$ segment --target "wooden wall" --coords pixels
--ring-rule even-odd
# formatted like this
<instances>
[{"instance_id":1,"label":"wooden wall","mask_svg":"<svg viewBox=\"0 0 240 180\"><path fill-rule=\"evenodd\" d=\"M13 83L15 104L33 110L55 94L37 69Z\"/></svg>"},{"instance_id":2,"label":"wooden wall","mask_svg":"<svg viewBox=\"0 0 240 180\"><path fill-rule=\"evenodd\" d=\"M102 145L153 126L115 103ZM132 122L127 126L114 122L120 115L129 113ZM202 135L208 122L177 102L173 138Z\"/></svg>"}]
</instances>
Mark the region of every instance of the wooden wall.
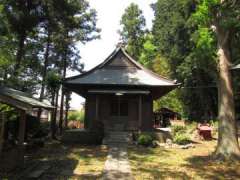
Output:
<instances>
[{"instance_id":1,"label":"wooden wall","mask_svg":"<svg viewBox=\"0 0 240 180\"><path fill-rule=\"evenodd\" d=\"M149 96L143 96L142 107L142 124L141 129L144 130L150 130L152 129L154 124L153 117L153 101L151 97Z\"/></svg>"},{"instance_id":2,"label":"wooden wall","mask_svg":"<svg viewBox=\"0 0 240 180\"><path fill-rule=\"evenodd\" d=\"M97 121L99 121L103 123L105 128L109 128L113 127L113 122L117 123L116 119L117 118L110 115L111 109L111 99L112 99L114 95L103 95L89 94L86 99L86 114L85 127L88 129L93 129L97 128L96 123L97 125ZM124 121L125 127L124 125L125 130L132 131L137 131L139 128L139 95L129 95L127 96L123 96L120 98L126 98L128 101L128 116L121 119L123 123ZM141 95L142 97L142 112L141 114L142 118L142 122L141 129L144 130L151 130L153 126L153 117L152 98L149 96L145 95ZM96 111L97 106L96 103L98 103L98 110ZM95 113L98 112L98 114Z\"/></svg>"}]
</instances>

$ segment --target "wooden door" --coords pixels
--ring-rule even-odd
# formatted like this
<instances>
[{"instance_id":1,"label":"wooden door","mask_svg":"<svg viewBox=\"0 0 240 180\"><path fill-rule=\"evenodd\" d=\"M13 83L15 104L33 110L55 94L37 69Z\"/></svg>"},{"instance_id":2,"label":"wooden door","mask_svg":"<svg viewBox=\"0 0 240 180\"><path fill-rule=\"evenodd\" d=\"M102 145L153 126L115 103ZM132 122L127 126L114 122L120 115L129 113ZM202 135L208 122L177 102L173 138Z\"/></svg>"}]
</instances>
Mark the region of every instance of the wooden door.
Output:
<instances>
[{"instance_id":1,"label":"wooden door","mask_svg":"<svg viewBox=\"0 0 240 180\"><path fill-rule=\"evenodd\" d=\"M124 96L113 96L110 101L110 115L111 119L109 123L111 123L112 128L116 130L124 130L126 127L128 121L129 113L129 107L128 109L129 104L128 99Z\"/></svg>"}]
</instances>

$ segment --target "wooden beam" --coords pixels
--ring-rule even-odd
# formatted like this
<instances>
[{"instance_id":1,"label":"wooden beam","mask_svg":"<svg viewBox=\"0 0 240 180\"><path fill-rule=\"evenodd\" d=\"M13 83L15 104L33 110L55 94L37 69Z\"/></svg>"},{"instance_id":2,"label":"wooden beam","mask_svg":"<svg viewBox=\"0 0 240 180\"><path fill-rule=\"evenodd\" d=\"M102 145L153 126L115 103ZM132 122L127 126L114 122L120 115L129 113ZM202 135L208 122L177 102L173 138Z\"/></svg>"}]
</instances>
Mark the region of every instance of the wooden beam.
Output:
<instances>
[{"instance_id":1,"label":"wooden beam","mask_svg":"<svg viewBox=\"0 0 240 180\"><path fill-rule=\"evenodd\" d=\"M19 140L18 144L21 148L23 146L25 134L26 124L26 111L20 110L20 115L19 130Z\"/></svg>"},{"instance_id":2,"label":"wooden beam","mask_svg":"<svg viewBox=\"0 0 240 180\"><path fill-rule=\"evenodd\" d=\"M141 131L142 127L142 97L143 96L139 95L139 99L138 103L139 101L138 107L139 111L138 112L138 119L139 117L138 122L139 131Z\"/></svg>"},{"instance_id":3,"label":"wooden beam","mask_svg":"<svg viewBox=\"0 0 240 180\"><path fill-rule=\"evenodd\" d=\"M5 116L4 112L1 112L0 115L0 155L1 155L3 147L4 139L4 132L5 120Z\"/></svg>"}]
</instances>

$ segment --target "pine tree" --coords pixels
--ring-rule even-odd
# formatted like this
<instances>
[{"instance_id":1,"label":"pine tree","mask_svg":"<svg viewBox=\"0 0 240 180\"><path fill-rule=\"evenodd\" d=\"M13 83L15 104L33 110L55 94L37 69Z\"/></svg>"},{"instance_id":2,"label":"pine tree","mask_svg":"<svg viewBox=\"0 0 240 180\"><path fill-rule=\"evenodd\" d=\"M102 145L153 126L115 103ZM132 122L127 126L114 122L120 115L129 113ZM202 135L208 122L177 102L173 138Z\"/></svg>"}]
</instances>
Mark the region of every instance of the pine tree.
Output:
<instances>
[{"instance_id":1,"label":"pine tree","mask_svg":"<svg viewBox=\"0 0 240 180\"><path fill-rule=\"evenodd\" d=\"M131 56L135 58L137 60L139 60L141 53L141 51L143 47L145 30L145 18L144 18L142 10L140 10L137 4L131 3L125 10L124 14L122 16L120 23L122 25L122 29L120 32L121 37L124 43L127 44L127 50Z\"/></svg>"}]
</instances>

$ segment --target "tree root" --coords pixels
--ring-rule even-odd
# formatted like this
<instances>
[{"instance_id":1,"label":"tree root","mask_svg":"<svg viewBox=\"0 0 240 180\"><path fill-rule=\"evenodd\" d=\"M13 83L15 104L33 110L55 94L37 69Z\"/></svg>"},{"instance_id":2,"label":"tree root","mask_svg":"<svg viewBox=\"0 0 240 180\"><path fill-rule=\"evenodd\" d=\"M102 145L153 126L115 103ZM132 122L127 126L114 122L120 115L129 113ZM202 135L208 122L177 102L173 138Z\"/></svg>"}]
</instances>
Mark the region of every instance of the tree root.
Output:
<instances>
[{"instance_id":1,"label":"tree root","mask_svg":"<svg viewBox=\"0 0 240 180\"><path fill-rule=\"evenodd\" d=\"M232 162L239 162L240 160L240 154L231 153L231 154L219 152L214 152L212 156L213 160L223 162L231 161Z\"/></svg>"}]
</instances>

